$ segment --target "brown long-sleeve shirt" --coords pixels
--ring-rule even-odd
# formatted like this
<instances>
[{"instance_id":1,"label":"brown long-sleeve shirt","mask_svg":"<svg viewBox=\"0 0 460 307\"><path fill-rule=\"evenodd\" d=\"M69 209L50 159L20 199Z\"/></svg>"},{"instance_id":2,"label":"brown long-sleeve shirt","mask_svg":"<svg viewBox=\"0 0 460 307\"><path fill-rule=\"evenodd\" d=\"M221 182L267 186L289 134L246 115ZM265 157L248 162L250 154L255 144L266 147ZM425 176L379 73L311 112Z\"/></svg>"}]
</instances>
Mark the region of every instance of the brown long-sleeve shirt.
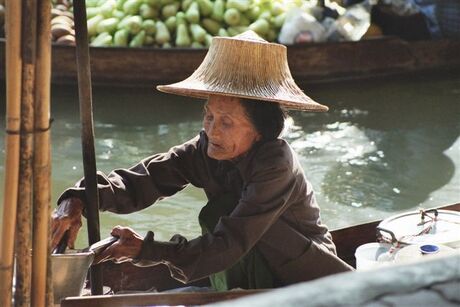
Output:
<instances>
[{"instance_id":1,"label":"brown long-sleeve shirt","mask_svg":"<svg viewBox=\"0 0 460 307\"><path fill-rule=\"evenodd\" d=\"M98 185L101 209L117 213L127 213L140 210L165 197L175 194L190 184L203 189L210 200L224 193L233 193L240 200L231 215L221 217L214 230L190 241L183 239L169 242L152 241L144 244L139 261L145 264L163 263L169 266L173 277L184 282L195 280L226 269L235 263L255 245L267 261L268 265L283 284L289 284L351 269L335 256L335 248L327 228L321 224L319 210L311 185L306 179L301 166L294 152L287 142L281 139L255 144L249 152L235 161L218 161L207 157L207 135L203 131L198 136L179 146L171 148L168 152L150 156L131 168L114 170L108 176L98 173ZM84 181L82 180L73 188L66 190L60 199L74 196L84 199Z\"/></svg>"}]
</instances>

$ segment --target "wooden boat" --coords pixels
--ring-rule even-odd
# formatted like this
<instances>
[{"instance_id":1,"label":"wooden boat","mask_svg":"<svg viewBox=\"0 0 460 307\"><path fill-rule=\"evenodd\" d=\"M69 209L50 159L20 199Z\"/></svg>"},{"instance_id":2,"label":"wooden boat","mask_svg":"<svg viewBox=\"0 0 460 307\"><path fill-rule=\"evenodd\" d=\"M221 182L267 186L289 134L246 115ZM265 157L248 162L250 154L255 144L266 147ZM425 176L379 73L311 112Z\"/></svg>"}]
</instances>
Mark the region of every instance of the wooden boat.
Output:
<instances>
[{"instance_id":1,"label":"wooden boat","mask_svg":"<svg viewBox=\"0 0 460 307\"><path fill-rule=\"evenodd\" d=\"M233 291L214 293L199 292L195 293L145 293L127 294L131 291L146 291L150 289L155 288L159 291L185 286L171 278L165 279L168 274L166 267L162 266L158 266L143 268L139 268L127 263L119 264L109 263L105 263L103 268L104 274L104 285L109 286L118 295L112 296L91 296L66 299L62 301L61 306L89 306L87 304L101 306L119 306L134 305L138 306L153 305L201 305L224 300L234 299L243 296L259 293L264 290ZM332 235L337 248L338 256L351 265L355 266L355 259L354 254L357 247L363 244L376 241L376 227L381 221L379 220L335 230L332 231ZM460 211L460 203L439 207L437 209ZM190 284L193 286L202 286L207 285L207 279Z\"/></svg>"},{"instance_id":2,"label":"wooden boat","mask_svg":"<svg viewBox=\"0 0 460 307\"><path fill-rule=\"evenodd\" d=\"M460 69L460 40L434 40L408 41L395 37L382 37L354 42L321 43L293 45L287 48L288 60L293 77L299 84L327 80L361 78L395 74L446 69ZM124 85L133 86L150 86L157 84L179 81L187 77L199 66L207 51L206 49L190 49L172 48L168 49L154 48L100 48L90 47L92 83L97 84ZM75 52L75 48L71 46L52 45L52 82L57 83L77 83ZM0 38L0 77L4 79L5 65L5 40Z\"/></svg>"}]
</instances>

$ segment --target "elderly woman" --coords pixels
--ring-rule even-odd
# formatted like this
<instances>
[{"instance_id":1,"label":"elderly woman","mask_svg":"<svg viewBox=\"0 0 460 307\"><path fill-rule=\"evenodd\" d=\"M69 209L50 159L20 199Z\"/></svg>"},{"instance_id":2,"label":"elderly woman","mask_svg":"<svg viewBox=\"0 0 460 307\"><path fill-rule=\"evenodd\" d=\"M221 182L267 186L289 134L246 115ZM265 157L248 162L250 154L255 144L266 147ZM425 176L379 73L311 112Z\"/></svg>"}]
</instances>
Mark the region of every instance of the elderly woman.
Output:
<instances>
[{"instance_id":1,"label":"elderly woman","mask_svg":"<svg viewBox=\"0 0 460 307\"><path fill-rule=\"evenodd\" d=\"M212 286L219 291L236 287L249 289L278 287L350 270L349 266L335 255L335 247L326 226L321 223L319 210L311 184L307 180L296 155L287 142L280 138L286 115L283 108L310 111L326 111L327 107L314 102L299 89L292 79L287 63L285 46L268 43L251 31L232 38L215 37L204 61L191 77L179 83L157 87L160 91L207 99L204 109L203 130L195 138L164 153L154 155L127 169L118 169L107 175L99 174L98 183L101 209L123 214L140 210L183 189L189 184L204 189L209 201L199 214L199 221L203 231L202 235L190 241L177 234L168 242L155 241L152 231L143 238L130 228L117 226L111 232L120 239L104 251L97 260L131 261L140 266L163 264L168 266L172 277L184 283L209 276ZM80 181L76 186L64 192L53 215L53 245L57 244L65 231L70 230L70 246L74 243L85 210L84 181Z\"/></svg>"}]
</instances>

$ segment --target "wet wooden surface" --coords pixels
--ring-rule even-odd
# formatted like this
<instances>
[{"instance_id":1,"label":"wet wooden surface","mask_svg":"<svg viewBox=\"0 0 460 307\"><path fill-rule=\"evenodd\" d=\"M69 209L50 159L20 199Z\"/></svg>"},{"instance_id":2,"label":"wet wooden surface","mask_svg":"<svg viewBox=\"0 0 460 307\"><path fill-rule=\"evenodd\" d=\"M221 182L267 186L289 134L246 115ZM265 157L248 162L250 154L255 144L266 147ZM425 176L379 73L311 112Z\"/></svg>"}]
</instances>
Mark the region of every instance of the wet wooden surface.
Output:
<instances>
[{"instance_id":1,"label":"wet wooden surface","mask_svg":"<svg viewBox=\"0 0 460 307\"><path fill-rule=\"evenodd\" d=\"M193 306L209 304L222 301L234 299L263 292L265 290L234 290L236 291L214 292L190 293L154 293L132 294L95 296L68 298L61 301L61 307L86 307L91 306L106 307L129 306L155 306L160 305L177 306L182 305Z\"/></svg>"},{"instance_id":2,"label":"wet wooden surface","mask_svg":"<svg viewBox=\"0 0 460 307\"><path fill-rule=\"evenodd\" d=\"M298 83L340 79L367 78L377 76L428 70L447 69L460 69L460 41L450 40L444 40L416 41L408 42L395 37L384 37L353 42L305 44L287 47L288 61L292 75ZM173 48L169 49L153 48L98 48L90 47L91 73L93 84L118 84L130 86L148 86L179 81L185 79L199 66L206 54L207 49L187 49ZM54 83L75 83L77 79L74 47L53 45L52 62L52 79ZM4 78L5 65L4 60L5 44L4 40L0 38L0 74Z\"/></svg>"}]
</instances>

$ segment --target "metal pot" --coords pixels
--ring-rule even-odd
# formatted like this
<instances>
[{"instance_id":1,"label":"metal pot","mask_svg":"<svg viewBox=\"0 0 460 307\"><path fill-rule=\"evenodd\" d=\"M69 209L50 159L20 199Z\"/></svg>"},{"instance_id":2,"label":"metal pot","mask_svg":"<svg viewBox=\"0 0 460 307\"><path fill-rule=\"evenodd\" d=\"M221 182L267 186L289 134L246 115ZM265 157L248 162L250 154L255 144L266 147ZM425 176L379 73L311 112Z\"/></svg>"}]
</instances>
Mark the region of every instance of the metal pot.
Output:
<instances>
[{"instance_id":1,"label":"metal pot","mask_svg":"<svg viewBox=\"0 0 460 307\"><path fill-rule=\"evenodd\" d=\"M55 254L51 255L51 261L53 276L54 303L59 303L62 298L73 296L80 296L86 279L87 272L94 259L95 255L93 251L84 252L72 251L65 254Z\"/></svg>"},{"instance_id":2,"label":"metal pot","mask_svg":"<svg viewBox=\"0 0 460 307\"><path fill-rule=\"evenodd\" d=\"M51 262L53 278L54 303L60 303L61 299L71 296L80 296L85 282L88 270L94 259L95 255L99 253L107 247L115 242L119 238L111 237L100 241L82 250L71 250L67 249L64 254L51 254Z\"/></svg>"},{"instance_id":3,"label":"metal pot","mask_svg":"<svg viewBox=\"0 0 460 307\"><path fill-rule=\"evenodd\" d=\"M377 229L382 240L388 242L402 246L417 244L417 245L426 244L434 244L445 245L454 248L460 248L460 212L449 210L440 210L433 209L429 210L424 210L405 213L394 216L384 220L378 225Z\"/></svg>"}]
</instances>

